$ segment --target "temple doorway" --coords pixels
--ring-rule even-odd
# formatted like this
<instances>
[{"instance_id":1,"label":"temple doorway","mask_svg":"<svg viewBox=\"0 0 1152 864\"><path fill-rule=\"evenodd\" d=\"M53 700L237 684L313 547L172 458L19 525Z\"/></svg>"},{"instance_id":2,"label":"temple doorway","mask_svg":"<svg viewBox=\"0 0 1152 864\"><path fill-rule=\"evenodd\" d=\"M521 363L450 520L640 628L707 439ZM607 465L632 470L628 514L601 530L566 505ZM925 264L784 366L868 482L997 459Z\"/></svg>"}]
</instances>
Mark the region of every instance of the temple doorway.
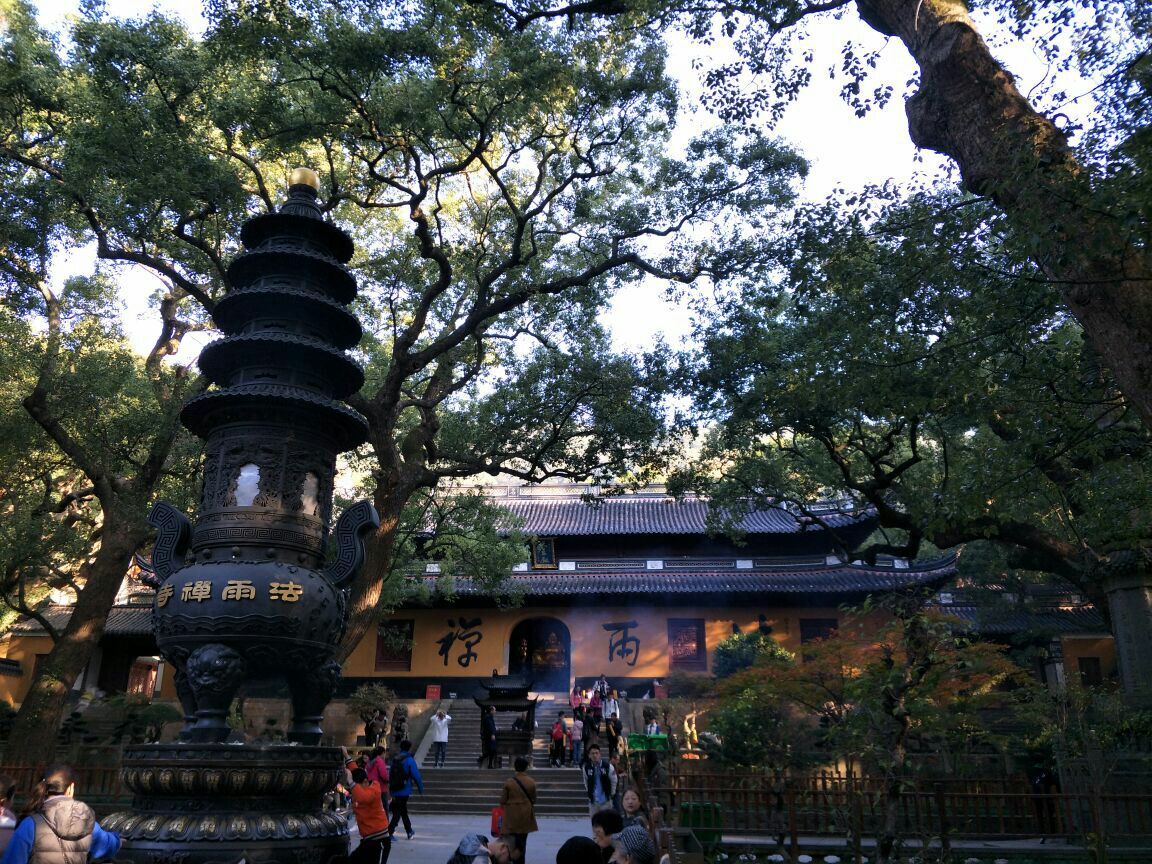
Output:
<instances>
[{"instance_id":1,"label":"temple doorway","mask_svg":"<svg viewBox=\"0 0 1152 864\"><path fill-rule=\"evenodd\" d=\"M534 618L522 621L513 628L510 641L509 673L534 680L534 689L540 691L567 692L569 685L571 668L570 664L571 642L569 630L563 622L554 618Z\"/></svg>"}]
</instances>

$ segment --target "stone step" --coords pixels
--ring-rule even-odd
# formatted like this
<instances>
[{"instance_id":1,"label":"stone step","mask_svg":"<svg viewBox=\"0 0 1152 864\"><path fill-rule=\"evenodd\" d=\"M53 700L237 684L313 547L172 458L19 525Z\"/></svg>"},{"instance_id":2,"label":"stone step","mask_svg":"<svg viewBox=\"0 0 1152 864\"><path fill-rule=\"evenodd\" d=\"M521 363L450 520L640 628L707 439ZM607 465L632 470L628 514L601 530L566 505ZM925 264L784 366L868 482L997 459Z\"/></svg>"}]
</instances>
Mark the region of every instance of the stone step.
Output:
<instances>
[{"instance_id":1,"label":"stone step","mask_svg":"<svg viewBox=\"0 0 1152 864\"><path fill-rule=\"evenodd\" d=\"M417 797L410 805L410 812L414 815L422 813L473 815L489 815L500 799L480 800L453 799L449 801L434 801ZM555 806L541 803L537 805L535 812L538 817L583 817L588 815L588 803L583 798L578 804Z\"/></svg>"},{"instance_id":2,"label":"stone step","mask_svg":"<svg viewBox=\"0 0 1152 864\"><path fill-rule=\"evenodd\" d=\"M425 794L413 796L412 806L414 813L418 807L436 812L455 813L486 813L498 804L503 784L511 772L506 769L472 769L428 768L421 771L425 786ZM587 804L581 783L581 773L575 770L542 768L532 770L531 775L537 784L537 815L578 816L587 813Z\"/></svg>"},{"instance_id":3,"label":"stone step","mask_svg":"<svg viewBox=\"0 0 1152 864\"><path fill-rule=\"evenodd\" d=\"M413 812L423 809L428 812L443 813L489 813L499 802L501 796L497 794L468 796L454 795L436 796L428 795L415 797L410 806ZM588 808L587 800L582 797L561 801L539 800L535 811L538 816L580 817L586 815Z\"/></svg>"},{"instance_id":4,"label":"stone step","mask_svg":"<svg viewBox=\"0 0 1152 864\"><path fill-rule=\"evenodd\" d=\"M464 768L469 766L474 767L481 754L481 748L479 734L481 713L479 707L470 701L465 703L456 699L446 710L453 718L450 729L446 760L446 767ZM541 724L536 728L533 743L533 765L546 765L549 746L549 731L551 727L550 723L545 726ZM422 768L431 766L432 750L430 747L421 764Z\"/></svg>"},{"instance_id":5,"label":"stone step","mask_svg":"<svg viewBox=\"0 0 1152 864\"><path fill-rule=\"evenodd\" d=\"M500 802L500 791L511 772L506 768L477 768L473 765L469 767L420 768L420 775L424 781L424 795L413 797L412 806L445 813L486 813ZM589 810L581 782L581 773L569 768L533 768L531 775L536 782L537 794L536 809L538 816L581 816Z\"/></svg>"},{"instance_id":6,"label":"stone step","mask_svg":"<svg viewBox=\"0 0 1152 864\"><path fill-rule=\"evenodd\" d=\"M437 768L429 766L420 770L422 779L436 777L439 782L450 782L454 784L471 785L479 784L499 787L512 773L510 769L476 769L474 765L466 768L443 767ZM530 774L537 783L546 783L556 788L562 788L569 785L578 785L580 772L574 769L564 768L537 767L530 770Z\"/></svg>"},{"instance_id":7,"label":"stone step","mask_svg":"<svg viewBox=\"0 0 1152 864\"><path fill-rule=\"evenodd\" d=\"M478 768L476 763L481 754L479 733L481 712L471 700L456 700L445 708L452 717L445 766L432 767L432 749L428 751L420 765L427 793L414 796L410 805L414 814L420 811L472 815L489 813L498 803L504 781L511 775L511 758L503 757L497 769ZM588 812L580 771L547 767L550 723L539 720L533 742L531 777L537 782L538 796L536 811L539 816L583 816Z\"/></svg>"},{"instance_id":8,"label":"stone step","mask_svg":"<svg viewBox=\"0 0 1152 864\"><path fill-rule=\"evenodd\" d=\"M451 741L448 748L443 767L451 769L477 769L480 756L479 749L473 753L453 753ZM548 755L545 749L541 748L534 751L531 765L536 768L548 767ZM434 770L431 751L420 766L421 770ZM511 758L505 756L500 762L501 767L510 770L513 763Z\"/></svg>"}]
</instances>

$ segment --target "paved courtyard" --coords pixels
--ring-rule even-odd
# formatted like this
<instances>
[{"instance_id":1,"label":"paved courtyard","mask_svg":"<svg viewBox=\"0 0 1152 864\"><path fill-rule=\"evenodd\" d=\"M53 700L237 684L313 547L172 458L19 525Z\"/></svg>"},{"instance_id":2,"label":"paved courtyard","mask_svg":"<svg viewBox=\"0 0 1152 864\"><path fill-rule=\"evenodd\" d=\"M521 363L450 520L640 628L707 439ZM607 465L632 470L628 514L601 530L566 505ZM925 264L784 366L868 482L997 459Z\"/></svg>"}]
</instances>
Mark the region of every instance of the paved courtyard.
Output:
<instances>
[{"instance_id":1,"label":"paved courtyard","mask_svg":"<svg viewBox=\"0 0 1152 864\"><path fill-rule=\"evenodd\" d=\"M402 825L393 846L388 864L445 864L463 835L469 833L489 834L488 819L480 816L422 814L413 812L413 824L417 834L410 840L404 839ZM531 835L528 842L529 864L554 864L556 852L566 839L575 835L590 836L590 823L587 818L551 817L538 817L539 831ZM970 840L953 842L954 849L963 849L985 864L989 864L1003 853L1018 853L1024 850L1047 851L1077 849L1061 839L1050 838L1046 846L1036 838L1011 840ZM804 849L818 861L822 856L821 850L841 852L843 843L837 839L802 837ZM745 842L760 841L766 850L771 844L770 838L746 838ZM1125 861L1152 860L1152 850L1145 850L1149 858L1124 857ZM358 841L354 820L351 825L353 845Z\"/></svg>"},{"instance_id":2,"label":"paved courtyard","mask_svg":"<svg viewBox=\"0 0 1152 864\"><path fill-rule=\"evenodd\" d=\"M401 825L393 844L388 864L444 864L454 852L460 839L464 834L475 833L490 835L488 818L478 816L456 815L431 815L417 812L414 803L412 816L415 835L411 840L405 839ZM590 837L591 827L588 818L538 817L539 831L530 835L528 842L528 864L554 864L556 852L566 839L578 834ZM354 832L353 842L359 841Z\"/></svg>"}]
</instances>

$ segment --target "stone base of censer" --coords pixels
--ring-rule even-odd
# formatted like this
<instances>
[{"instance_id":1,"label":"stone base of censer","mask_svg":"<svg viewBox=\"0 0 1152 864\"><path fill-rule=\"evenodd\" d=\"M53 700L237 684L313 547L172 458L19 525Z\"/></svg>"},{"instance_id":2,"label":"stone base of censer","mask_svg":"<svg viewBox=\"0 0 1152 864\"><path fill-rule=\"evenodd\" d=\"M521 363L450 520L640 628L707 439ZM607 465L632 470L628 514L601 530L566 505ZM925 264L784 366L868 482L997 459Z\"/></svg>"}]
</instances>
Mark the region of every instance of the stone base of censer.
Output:
<instances>
[{"instance_id":1,"label":"stone base of censer","mask_svg":"<svg viewBox=\"0 0 1152 864\"><path fill-rule=\"evenodd\" d=\"M339 748L285 744L210 744L178 743L134 746L125 751L121 775L134 794L132 810L115 813L100 822L104 828L119 833L125 842L117 860L151 864L232 864L241 860L254 864L324 864L334 856L348 854L348 826L345 817L323 809L324 796L344 777L342 757Z\"/></svg>"}]
</instances>

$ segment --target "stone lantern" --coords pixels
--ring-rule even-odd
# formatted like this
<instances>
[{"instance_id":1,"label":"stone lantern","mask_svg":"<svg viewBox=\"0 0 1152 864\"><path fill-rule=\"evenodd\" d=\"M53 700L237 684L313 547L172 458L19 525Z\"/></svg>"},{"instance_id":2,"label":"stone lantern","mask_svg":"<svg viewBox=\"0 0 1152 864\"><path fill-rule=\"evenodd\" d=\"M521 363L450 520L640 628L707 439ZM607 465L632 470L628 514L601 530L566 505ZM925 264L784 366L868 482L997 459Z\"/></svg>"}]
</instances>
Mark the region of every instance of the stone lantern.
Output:
<instances>
[{"instance_id":1,"label":"stone lantern","mask_svg":"<svg viewBox=\"0 0 1152 864\"><path fill-rule=\"evenodd\" d=\"M171 667L186 719L177 743L134 746L125 751L123 777L135 795L132 811L113 814L104 824L125 838L125 860L201 864L239 860L317 864L347 851L347 822L321 808L323 797L343 775L340 750L322 746L321 718L341 674L334 657L346 625L346 587L358 574L363 558L363 535L380 524L371 503L361 502L343 512L328 543L337 455L364 442L368 428L364 418L341 401L361 388L364 372L346 353L358 343L362 328L346 307L356 295L356 281L345 265L354 251L350 236L324 219L317 202L318 178L312 170L297 169L281 210L252 218L240 230L245 249L227 269L231 287L212 312L223 337L202 350L198 366L214 387L185 404L181 422L206 442L201 505L193 520L165 502L155 505L149 519L158 530L153 558L156 592L152 617L159 651ZM284 681L291 696L292 720L285 743L244 744L226 722L228 709L244 682L270 679Z\"/></svg>"}]
</instances>

